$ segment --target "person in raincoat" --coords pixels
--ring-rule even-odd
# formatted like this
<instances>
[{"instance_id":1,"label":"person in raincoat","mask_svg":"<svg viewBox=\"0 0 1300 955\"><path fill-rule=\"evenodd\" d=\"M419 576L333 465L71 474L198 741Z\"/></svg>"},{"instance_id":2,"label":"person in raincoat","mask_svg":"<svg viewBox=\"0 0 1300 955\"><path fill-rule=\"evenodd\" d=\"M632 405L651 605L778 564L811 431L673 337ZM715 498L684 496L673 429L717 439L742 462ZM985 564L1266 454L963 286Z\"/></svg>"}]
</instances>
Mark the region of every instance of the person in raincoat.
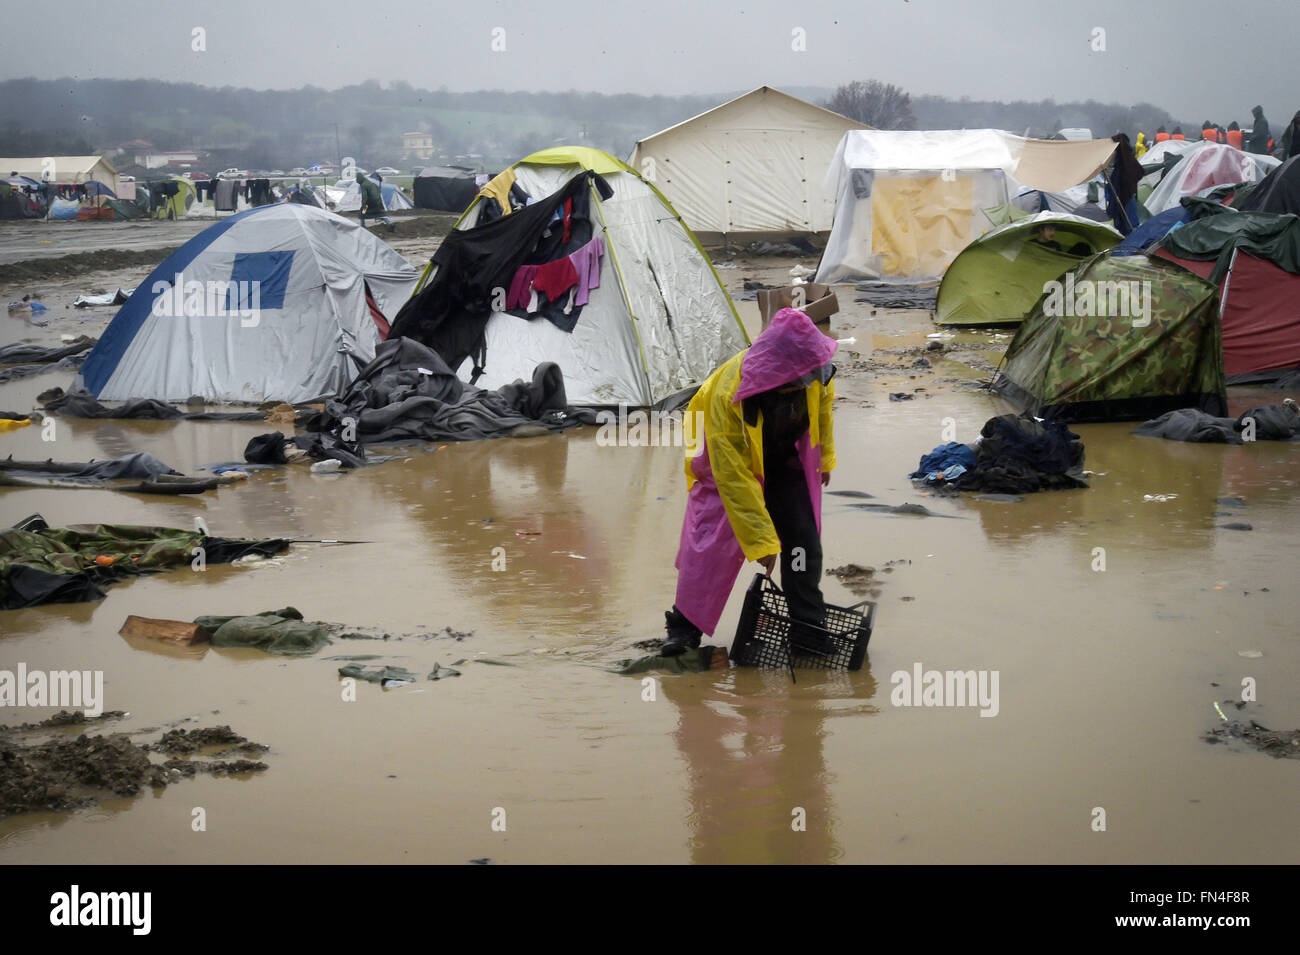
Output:
<instances>
[{"instance_id":1,"label":"person in raincoat","mask_svg":"<svg viewBox=\"0 0 1300 955\"><path fill-rule=\"evenodd\" d=\"M386 215L380 186L374 181L358 172L355 176L356 182L361 186L362 200L360 212L360 224L365 229L367 215L375 217L381 222L387 225L390 232L395 231L391 218Z\"/></svg>"},{"instance_id":2,"label":"person in raincoat","mask_svg":"<svg viewBox=\"0 0 1300 955\"><path fill-rule=\"evenodd\" d=\"M1148 148L1144 132L1138 132L1137 139L1134 148L1135 156L1139 159L1144 155Z\"/></svg>"},{"instance_id":3,"label":"person in raincoat","mask_svg":"<svg viewBox=\"0 0 1300 955\"><path fill-rule=\"evenodd\" d=\"M688 406L683 429L686 446L687 507L676 562L678 580L674 607L666 613L667 636L660 653L669 657L699 646L702 633L713 634L739 571L746 560L757 562L770 574L780 558L782 584L793 622L791 644L806 652L827 653L834 648L824 632L825 605L821 590L821 493L835 465L832 410L835 340L822 333L804 312L789 308L780 310L750 347L724 363L706 380Z\"/></svg>"}]
</instances>

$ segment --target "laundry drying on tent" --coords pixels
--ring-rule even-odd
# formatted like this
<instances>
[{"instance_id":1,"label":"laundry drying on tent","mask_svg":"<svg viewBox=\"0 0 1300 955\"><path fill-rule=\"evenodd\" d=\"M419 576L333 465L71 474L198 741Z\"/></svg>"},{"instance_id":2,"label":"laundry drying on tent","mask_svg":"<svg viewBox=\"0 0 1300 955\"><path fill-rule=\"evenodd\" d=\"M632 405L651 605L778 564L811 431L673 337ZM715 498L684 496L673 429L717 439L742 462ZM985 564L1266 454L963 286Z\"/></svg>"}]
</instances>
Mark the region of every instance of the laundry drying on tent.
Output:
<instances>
[{"instance_id":1,"label":"laundry drying on tent","mask_svg":"<svg viewBox=\"0 0 1300 955\"><path fill-rule=\"evenodd\" d=\"M960 252L946 271L938 292L935 320L940 325L987 325L1020 324L1044 292L1044 285L1078 265L1081 259L1113 247L1120 241L1120 233L1110 226L1067 214L1043 212L1016 221L983 235ZM1034 239L1045 226L1054 230L1053 246Z\"/></svg>"},{"instance_id":2,"label":"laundry drying on tent","mask_svg":"<svg viewBox=\"0 0 1300 955\"><path fill-rule=\"evenodd\" d=\"M212 402L306 401L340 393L371 358L388 333L389 321L414 288L418 274L399 254L351 221L323 210L294 202L259 207L217 221L164 260L121 307L82 366L79 383L100 400L147 398L170 401L198 396Z\"/></svg>"},{"instance_id":3,"label":"laundry drying on tent","mask_svg":"<svg viewBox=\"0 0 1300 955\"><path fill-rule=\"evenodd\" d=\"M1101 255L1087 260L1061 279L1061 295L1045 294L1015 333L992 387L1023 410L1043 418L1071 422L1141 420L1179 408L1194 407L1218 416L1227 412L1216 286L1179 266L1158 257Z\"/></svg>"},{"instance_id":4,"label":"laundry drying on tent","mask_svg":"<svg viewBox=\"0 0 1300 955\"><path fill-rule=\"evenodd\" d=\"M434 349L462 380L491 390L531 376L545 361L559 365L571 404L649 406L698 385L722 360L744 347L747 339L733 305L696 240L658 190L628 165L601 151L583 147L559 147L528 156L488 183L433 257L419 289L393 321L392 335L410 337Z\"/></svg>"}]
</instances>

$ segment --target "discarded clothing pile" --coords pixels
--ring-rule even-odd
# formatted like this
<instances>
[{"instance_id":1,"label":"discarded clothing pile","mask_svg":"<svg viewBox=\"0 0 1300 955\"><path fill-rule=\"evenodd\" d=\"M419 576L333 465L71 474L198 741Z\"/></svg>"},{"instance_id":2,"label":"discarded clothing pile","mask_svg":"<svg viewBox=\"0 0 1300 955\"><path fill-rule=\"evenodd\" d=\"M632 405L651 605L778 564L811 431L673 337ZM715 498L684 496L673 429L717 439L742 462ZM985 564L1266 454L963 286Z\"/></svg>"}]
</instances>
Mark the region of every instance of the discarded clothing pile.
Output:
<instances>
[{"instance_id":1,"label":"discarded clothing pile","mask_svg":"<svg viewBox=\"0 0 1300 955\"><path fill-rule=\"evenodd\" d=\"M368 456L358 442L345 442L341 436L329 433L311 432L287 438L282 432L276 431L254 437L245 448L244 457L245 462L255 464L282 465L305 455L315 460L338 460L343 466L353 468L390 459L384 456ZM296 447L298 454L292 453Z\"/></svg>"},{"instance_id":2,"label":"discarded clothing pile","mask_svg":"<svg viewBox=\"0 0 1300 955\"><path fill-rule=\"evenodd\" d=\"M82 602L103 598L102 587L128 576L152 573L190 565L200 546L207 564L226 563L251 553L269 557L288 548L287 539L229 539L206 536L200 532L168 527L128 525L74 525L64 528L51 528L36 514L16 527L0 532L0 610L17 609L47 603Z\"/></svg>"},{"instance_id":3,"label":"discarded clothing pile","mask_svg":"<svg viewBox=\"0 0 1300 955\"><path fill-rule=\"evenodd\" d=\"M882 308L935 310L938 291L938 285L904 285L884 283L863 283L856 286L859 293L855 298L855 302L866 302Z\"/></svg>"},{"instance_id":4,"label":"discarded clothing pile","mask_svg":"<svg viewBox=\"0 0 1300 955\"><path fill-rule=\"evenodd\" d=\"M549 196L468 229L451 231L432 258L435 271L431 280L402 307L393 321L389 338L406 337L433 349L451 369L458 369L467 358L475 359L471 383L477 382L487 362L485 330L493 311L501 306L523 320L542 315L561 329L572 330L581 316L578 291L568 313L568 291L580 283L588 290L597 284L592 278L604 249L590 215L590 195L593 184L603 198L612 197L612 190L601 176L584 171ZM527 311L539 277L547 303L538 302L534 314ZM538 267L538 271L519 276L525 266ZM500 301L500 290L508 290L507 302Z\"/></svg>"},{"instance_id":5,"label":"discarded clothing pile","mask_svg":"<svg viewBox=\"0 0 1300 955\"><path fill-rule=\"evenodd\" d=\"M96 481L123 478L147 478L159 475L176 475L181 474L147 452L137 452L105 461L72 464L52 461L40 462L13 461L12 456L0 462L0 471L18 471L33 475L51 475Z\"/></svg>"},{"instance_id":6,"label":"discarded clothing pile","mask_svg":"<svg viewBox=\"0 0 1300 955\"><path fill-rule=\"evenodd\" d=\"M948 442L923 455L916 470L909 476L913 480L919 480L934 484L940 484L946 481L952 481L976 467L976 453L970 446L954 442Z\"/></svg>"},{"instance_id":7,"label":"discarded clothing pile","mask_svg":"<svg viewBox=\"0 0 1300 955\"><path fill-rule=\"evenodd\" d=\"M377 347L376 356L338 398L326 401L324 411L310 415L302 422L309 435L299 435L294 442L328 434L340 443L349 433L348 423L354 423L357 443L375 443L420 440L430 441L471 440L505 436L523 429L529 435L597 421L592 410L567 408L562 372L552 362L538 365L531 383L520 380L491 392L462 383L437 353L411 339L391 338Z\"/></svg>"},{"instance_id":8,"label":"discarded clothing pile","mask_svg":"<svg viewBox=\"0 0 1300 955\"><path fill-rule=\"evenodd\" d=\"M101 419L203 420L210 421L252 421L265 419L263 412L183 412L179 408L154 399L133 398L115 408L104 406L85 389L66 393L56 388L39 396L45 411L71 417Z\"/></svg>"},{"instance_id":9,"label":"discarded clothing pile","mask_svg":"<svg viewBox=\"0 0 1300 955\"><path fill-rule=\"evenodd\" d=\"M1217 417L1193 408L1177 409L1140 425L1133 432L1138 435L1194 443L1219 443L1240 445L1249 440L1268 440L1287 441L1300 439L1300 414L1285 403L1252 408L1237 418ZM1253 428L1253 436L1244 437L1249 428Z\"/></svg>"},{"instance_id":10,"label":"discarded clothing pile","mask_svg":"<svg viewBox=\"0 0 1300 955\"><path fill-rule=\"evenodd\" d=\"M964 491L1006 494L1022 494L1044 490L1089 487L1082 473L1084 449L1081 439L1063 424L1051 421L1041 422L1028 415L1007 414L989 419L981 430L981 437L971 448L973 460L971 464L955 442L942 445L923 457L912 479L926 479L929 483ZM951 479L943 478L944 469L962 466L963 470ZM929 480L937 469L939 477Z\"/></svg>"}]
</instances>

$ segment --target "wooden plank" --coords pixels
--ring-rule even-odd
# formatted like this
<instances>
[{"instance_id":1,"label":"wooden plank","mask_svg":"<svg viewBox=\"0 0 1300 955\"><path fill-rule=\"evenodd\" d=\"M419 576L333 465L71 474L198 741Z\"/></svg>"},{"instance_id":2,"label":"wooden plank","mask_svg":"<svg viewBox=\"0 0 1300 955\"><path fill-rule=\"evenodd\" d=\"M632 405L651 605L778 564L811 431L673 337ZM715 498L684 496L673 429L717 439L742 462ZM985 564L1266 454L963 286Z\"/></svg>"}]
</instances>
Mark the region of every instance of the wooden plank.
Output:
<instances>
[{"instance_id":1,"label":"wooden plank","mask_svg":"<svg viewBox=\"0 0 1300 955\"><path fill-rule=\"evenodd\" d=\"M129 615L118 633L125 637L140 637L158 640L180 646L189 646L210 641L211 633L195 623Z\"/></svg>"}]
</instances>

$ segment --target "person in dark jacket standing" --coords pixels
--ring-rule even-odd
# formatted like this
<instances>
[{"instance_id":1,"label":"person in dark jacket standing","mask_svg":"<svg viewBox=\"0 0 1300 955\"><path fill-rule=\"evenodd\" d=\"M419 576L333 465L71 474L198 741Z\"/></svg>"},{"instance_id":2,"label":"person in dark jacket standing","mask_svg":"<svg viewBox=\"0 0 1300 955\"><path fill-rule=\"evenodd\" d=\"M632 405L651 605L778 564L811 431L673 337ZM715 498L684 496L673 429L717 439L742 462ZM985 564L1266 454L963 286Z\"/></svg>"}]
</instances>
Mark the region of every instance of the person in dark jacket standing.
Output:
<instances>
[{"instance_id":1,"label":"person in dark jacket standing","mask_svg":"<svg viewBox=\"0 0 1300 955\"><path fill-rule=\"evenodd\" d=\"M366 225L366 216L373 216L388 227L389 232L393 232L395 228L390 217L386 216L380 187L377 183L358 172L355 177L356 181L360 186L362 195L362 203L360 213L360 222L363 229Z\"/></svg>"},{"instance_id":2,"label":"person in dark jacket standing","mask_svg":"<svg viewBox=\"0 0 1300 955\"><path fill-rule=\"evenodd\" d=\"M1264 115L1262 106L1258 105L1253 108L1252 113L1255 119L1254 125L1250 133L1246 138L1245 149L1249 152L1259 154L1266 154L1270 136L1269 125Z\"/></svg>"},{"instance_id":3,"label":"person in dark jacket standing","mask_svg":"<svg viewBox=\"0 0 1300 955\"><path fill-rule=\"evenodd\" d=\"M1281 146L1281 159L1285 160L1300 154L1300 111L1298 111L1283 132L1280 142Z\"/></svg>"}]
</instances>

